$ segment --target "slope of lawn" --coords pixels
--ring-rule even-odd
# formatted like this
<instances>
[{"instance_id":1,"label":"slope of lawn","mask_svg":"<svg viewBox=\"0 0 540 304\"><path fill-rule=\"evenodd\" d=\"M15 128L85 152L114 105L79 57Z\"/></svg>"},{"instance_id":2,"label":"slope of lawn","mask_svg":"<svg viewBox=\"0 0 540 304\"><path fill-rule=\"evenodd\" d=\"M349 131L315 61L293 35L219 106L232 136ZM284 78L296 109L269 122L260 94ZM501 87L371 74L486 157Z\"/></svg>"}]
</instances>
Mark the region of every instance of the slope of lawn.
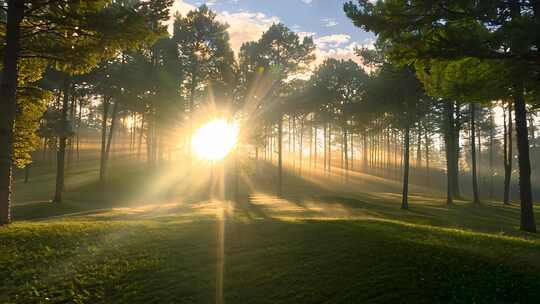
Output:
<instances>
[{"instance_id":1,"label":"slope of lawn","mask_svg":"<svg viewBox=\"0 0 540 304\"><path fill-rule=\"evenodd\" d=\"M168 184L160 191L141 191L150 181L168 175L162 172L153 176L143 168L127 165L117 166L107 187L95 182L96 169L89 164L70 169L65 202L61 206L47 202L47 188L52 186L54 178L37 170L29 184L16 183L15 224L0 229L0 303L212 303L223 294L223 301L230 303L441 303L540 303L540 237L517 231L519 211L516 206L504 207L497 203L485 203L478 207L462 201L451 207L444 206L444 199L424 194L413 196L409 213L399 210L399 197L392 192L370 191L364 177L352 177L343 189L340 181L321 181L321 177L309 175L304 179L287 175L286 197L279 199L271 195L266 170L245 172L240 203L209 199L201 193L187 197L169 189L177 187ZM178 188L196 188L179 183Z\"/></svg>"}]
</instances>

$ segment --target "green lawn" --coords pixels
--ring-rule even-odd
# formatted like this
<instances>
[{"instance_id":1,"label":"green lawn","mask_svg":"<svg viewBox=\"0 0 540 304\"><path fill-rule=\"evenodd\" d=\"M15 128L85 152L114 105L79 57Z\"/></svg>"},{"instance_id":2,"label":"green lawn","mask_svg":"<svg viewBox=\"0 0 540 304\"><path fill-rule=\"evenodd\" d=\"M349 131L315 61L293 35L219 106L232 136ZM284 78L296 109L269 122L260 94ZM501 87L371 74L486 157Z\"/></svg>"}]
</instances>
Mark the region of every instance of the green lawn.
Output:
<instances>
[{"instance_id":1,"label":"green lawn","mask_svg":"<svg viewBox=\"0 0 540 304\"><path fill-rule=\"evenodd\" d=\"M285 198L279 199L271 194L271 176L267 166L245 165L241 190L241 201L237 203L209 198L205 190L209 184L185 181L187 176L203 180L200 173L187 174L170 169L149 175L143 166L120 164L110 170L115 173L106 187L97 183L95 165L88 163L70 169L65 202L61 205L48 203L54 176L37 167L30 183L16 182L15 224L0 230L0 278L0 303L215 303L221 293L226 303L369 303L540 303L540 236L518 232L519 212L517 206L505 207L497 203L485 203L478 207L462 201L449 208L444 205L444 199L415 187L410 211L401 211L395 185L391 182L363 176L352 176L345 186L339 178L326 179L319 176L296 177L289 174L286 179Z\"/></svg>"}]
</instances>

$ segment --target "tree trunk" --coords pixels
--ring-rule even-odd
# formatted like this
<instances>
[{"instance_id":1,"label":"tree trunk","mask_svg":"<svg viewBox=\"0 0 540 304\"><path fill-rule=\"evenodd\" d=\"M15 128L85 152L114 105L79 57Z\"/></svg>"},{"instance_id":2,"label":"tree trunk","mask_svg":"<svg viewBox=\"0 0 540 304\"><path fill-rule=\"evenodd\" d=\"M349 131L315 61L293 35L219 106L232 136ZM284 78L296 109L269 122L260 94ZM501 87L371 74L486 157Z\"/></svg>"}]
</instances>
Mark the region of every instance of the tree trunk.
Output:
<instances>
[{"instance_id":1,"label":"tree trunk","mask_svg":"<svg viewBox=\"0 0 540 304\"><path fill-rule=\"evenodd\" d=\"M489 186L489 196L490 200L493 200L494 196L494 180L493 182L494 176L494 144L495 128L492 128L489 132L489 176L490 180L489 181L490 185ZM493 113L491 113L490 116L491 124L493 127L495 126L494 117Z\"/></svg>"},{"instance_id":2,"label":"tree trunk","mask_svg":"<svg viewBox=\"0 0 540 304\"><path fill-rule=\"evenodd\" d=\"M303 151L303 142L304 124L304 118L302 118L300 124L299 144L299 172L300 176L302 175Z\"/></svg>"},{"instance_id":3,"label":"tree trunk","mask_svg":"<svg viewBox=\"0 0 540 304\"><path fill-rule=\"evenodd\" d=\"M24 169L24 182L25 184L29 182L30 170L31 164L27 164Z\"/></svg>"},{"instance_id":4,"label":"tree trunk","mask_svg":"<svg viewBox=\"0 0 540 304\"><path fill-rule=\"evenodd\" d=\"M425 145L426 151L425 149L426 167L426 186L429 187L431 183L430 168L430 138L429 133L426 128L424 133L425 141Z\"/></svg>"},{"instance_id":5,"label":"tree trunk","mask_svg":"<svg viewBox=\"0 0 540 304\"><path fill-rule=\"evenodd\" d=\"M470 103L471 129L471 136L470 141L471 147L472 169L472 176L473 198L473 203L478 204L480 203L478 188L477 171L476 143L476 128L475 123L476 125L475 116L476 109L475 103Z\"/></svg>"},{"instance_id":6,"label":"tree trunk","mask_svg":"<svg viewBox=\"0 0 540 304\"><path fill-rule=\"evenodd\" d=\"M71 96L71 76L67 75L64 77L66 77L63 90L64 90L64 94L62 107L61 120L62 125L61 128L61 134L59 137L59 149L57 152L57 166L56 187L54 199L54 202L60 203L63 199L64 184L65 178L65 166L66 150L68 135L67 129L68 123L68 113L69 103Z\"/></svg>"},{"instance_id":7,"label":"tree trunk","mask_svg":"<svg viewBox=\"0 0 540 304\"><path fill-rule=\"evenodd\" d=\"M418 142L417 151L416 162L416 166L420 169L422 165L421 159L422 157L422 128L420 123L419 122L418 129Z\"/></svg>"},{"instance_id":8,"label":"tree trunk","mask_svg":"<svg viewBox=\"0 0 540 304\"><path fill-rule=\"evenodd\" d=\"M48 153L47 148L48 144L48 140L47 138L43 138L42 156L42 162L45 162L47 159L47 155Z\"/></svg>"},{"instance_id":9,"label":"tree trunk","mask_svg":"<svg viewBox=\"0 0 540 304\"><path fill-rule=\"evenodd\" d=\"M281 197L283 196L283 149L282 145L283 137L283 117L280 117L278 123L278 196Z\"/></svg>"},{"instance_id":10,"label":"tree trunk","mask_svg":"<svg viewBox=\"0 0 540 304\"><path fill-rule=\"evenodd\" d=\"M141 125L139 133L138 145L137 150L137 159L139 160L141 156L142 141L144 132L145 118L143 114L141 121Z\"/></svg>"},{"instance_id":11,"label":"tree trunk","mask_svg":"<svg viewBox=\"0 0 540 304\"><path fill-rule=\"evenodd\" d=\"M239 182L240 178L239 157L239 153L238 148L235 148L234 151L234 198L236 203L240 203L240 197Z\"/></svg>"},{"instance_id":12,"label":"tree trunk","mask_svg":"<svg viewBox=\"0 0 540 304\"><path fill-rule=\"evenodd\" d=\"M293 161L293 173L295 168L296 170L296 119L293 115L292 119L293 127L292 131L293 141L292 161ZM290 157L289 155L289 159L290 161Z\"/></svg>"},{"instance_id":13,"label":"tree trunk","mask_svg":"<svg viewBox=\"0 0 540 304\"><path fill-rule=\"evenodd\" d=\"M452 152L455 155L452 159L452 164L453 168L452 173L453 174L452 179L452 184L453 182L452 188L454 192L454 197L461 197L461 193L459 183L459 166L460 148L459 143L460 139L461 123L461 105L458 103L455 104L454 110L456 114L454 121L453 131L454 137Z\"/></svg>"},{"instance_id":14,"label":"tree trunk","mask_svg":"<svg viewBox=\"0 0 540 304\"><path fill-rule=\"evenodd\" d=\"M328 159L327 143L328 139L327 138L327 126L325 123L323 126L323 143L324 157L323 162L324 160L324 171L327 172L327 163L328 165L327 157Z\"/></svg>"},{"instance_id":15,"label":"tree trunk","mask_svg":"<svg viewBox=\"0 0 540 304\"><path fill-rule=\"evenodd\" d=\"M289 115L287 116L288 126L288 143L287 145L288 149L288 153L289 157L290 157L292 150L292 129L293 131L292 123L292 119L291 115Z\"/></svg>"},{"instance_id":16,"label":"tree trunk","mask_svg":"<svg viewBox=\"0 0 540 304\"><path fill-rule=\"evenodd\" d=\"M101 144L100 167L100 182L104 182L105 178L106 149L107 141L107 129L108 115L110 103L109 97L103 96L103 108L101 129Z\"/></svg>"},{"instance_id":17,"label":"tree trunk","mask_svg":"<svg viewBox=\"0 0 540 304\"><path fill-rule=\"evenodd\" d=\"M445 137L444 135L446 150L446 157L447 175L446 173L447 181L447 205L453 204L453 200L455 192L453 186L454 188L454 169L455 147L455 143L454 128L455 124L454 119L454 107L453 102L445 102L444 105L445 120L444 118L445 126Z\"/></svg>"},{"instance_id":18,"label":"tree trunk","mask_svg":"<svg viewBox=\"0 0 540 304\"><path fill-rule=\"evenodd\" d=\"M504 158L504 187L503 202L506 206L510 204L510 187L512 171L513 155L513 138L512 115L512 105L509 101L508 108L508 125L506 119L507 117L503 108L504 130L504 137L503 146L504 150L503 154Z\"/></svg>"},{"instance_id":19,"label":"tree trunk","mask_svg":"<svg viewBox=\"0 0 540 304\"><path fill-rule=\"evenodd\" d=\"M461 194L459 180L459 170L460 148L460 142L461 120L461 105L457 101L454 108L455 114L455 119L453 119L454 122L452 134L454 135L452 151L454 155L452 159L452 165L453 169L452 172L453 176L452 178L454 197L456 198L460 198Z\"/></svg>"},{"instance_id":20,"label":"tree trunk","mask_svg":"<svg viewBox=\"0 0 540 304\"><path fill-rule=\"evenodd\" d=\"M521 84L516 87L516 91L514 95L515 115L515 120L516 126L519 167L519 179L521 208L521 223L520 228L525 231L532 232L536 232L536 227L533 207L531 183L531 167L529 151L529 142L527 126L527 114L523 92L523 85Z\"/></svg>"},{"instance_id":21,"label":"tree trunk","mask_svg":"<svg viewBox=\"0 0 540 304\"><path fill-rule=\"evenodd\" d=\"M16 90L17 92L18 66L18 61L20 50L20 25L24 12L24 1L18 0L7 0L7 24L4 45L3 68L0 86L0 148L0 179L0 225L9 224L11 221L11 198L13 150L13 134L17 103Z\"/></svg>"},{"instance_id":22,"label":"tree trunk","mask_svg":"<svg viewBox=\"0 0 540 304\"><path fill-rule=\"evenodd\" d=\"M311 126L310 131L309 148L309 167L312 168L313 162L313 129Z\"/></svg>"},{"instance_id":23,"label":"tree trunk","mask_svg":"<svg viewBox=\"0 0 540 304\"><path fill-rule=\"evenodd\" d=\"M345 127L343 130L344 154L344 162L345 168L344 166L346 180L348 181L349 175L349 166L348 147L348 139L347 130Z\"/></svg>"},{"instance_id":24,"label":"tree trunk","mask_svg":"<svg viewBox=\"0 0 540 304\"><path fill-rule=\"evenodd\" d=\"M477 164L477 175L481 182L479 185L480 189L486 187L485 182L485 178L483 177L482 164L482 135L481 130L478 130L476 136L478 140ZM479 190L479 193L481 197L481 190Z\"/></svg>"},{"instance_id":25,"label":"tree trunk","mask_svg":"<svg viewBox=\"0 0 540 304\"><path fill-rule=\"evenodd\" d=\"M393 135L393 139L394 157L394 167L393 165L394 174L393 176L395 180L399 180L400 176L399 177L398 167L399 169L398 162L399 157L398 146L399 148L398 141L398 136L399 132L397 131L395 131Z\"/></svg>"},{"instance_id":26,"label":"tree trunk","mask_svg":"<svg viewBox=\"0 0 540 304\"><path fill-rule=\"evenodd\" d=\"M318 129L316 126L314 129L315 136L314 134L314 168L317 169L317 159L318 141Z\"/></svg>"},{"instance_id":27,"label":"tree trunk","mask_svg":"<svg viewBox=\"0 0 540 304\"><path fill-rule=\"evenodd\" d=\"M391 164L391 130L388 128L385 133L386 133L386 143L385 154L386 164L385 169L386 167L387 176L390 176L391 172L390 170Z\"/></svg>"},{"instance_id":28,"label":"tree trunk","mask_svg":"<svg viewBox=\"0 0 540 304\"><path fill-rule=\"evenodd\" d=\"M354 145L354 133L351 132L350 139L350 170L353 171L354 171L355 166L354 165L355 160Z\"/></svg>"},{"instance_id":29,"label":"tree trunk","mask_svg":"<svg viewBox=\"0 0 540 304\"><path fill-rule=\"evenodd\" d=\"M530 113L528 113L528 119L529 123L528 127L530 135L531 146L533 149L536 145L535 131L536 131L535 123L534 119L535 117Z\"/></svg>"},{"instance_id":30,"label":"tree trunk","mask_svg":"<svg viewBox=\"0 0 540 304\"><path fill-rule=\"evenodd\" d=\"M67 148L68 146L67 157L67 168L69 168L72 162L74 150L73 136L68 137L68 143ZM75 121L75 119L76 103L75 98L71 98L70 112L69 116L72 123L72 125ZM74 87L72 87L70 91L74 91Z\"/></svg>"},{"instance_id":31,"label":"tree trunk","mask_svg":"<svg viewBox=\"0 0 540 304\"><path fill-rule=\"evenodd\" d=\"M79 102L78 122L77 125L76 145L76 149L77 161L80 161L80 132L82 121L82 115L83 103L82 98Z\"/></svg>"},{"instance_id":32,"label":"tree trunk","mask_svg":"<svg viewBox=\"0 0 540 304\"><path fill-rule=\"evenodd\" d=\"M409 175L410 161L410 128L408 123L405 130L404 147L404 165L403 184L402 203L401 208L407 211L409 207L408 200Z\"/></svg>"},{"instance_id":33,"label":"tree trunk","mask_svg":"<svg viewBox=\"0 0 540 304\"><path fill-rule=\"evenodd\" d=\"M106 145L105 154L103 158L102 171L103 178L103 182L107 175L107 170L108 162L110 155L111 146L113 139L114 131L116 124L117 117L118 107L119 102L117 100L114 104L113 110L111 118L111 124L108 136L107 144Z\"/></svg>"},{"instance_id":34,"label":"tree trunk","mask_svg":"<svg viewBox=\"0 0 540 304\"><path fill-rule=\"evenodd\" d=\"M366 173L368 169L368 151L367 136L365 131L362 135L362 139L363 143L362 145L363 153L363 167L364 173Z\"/></svg>"}]
</instances>

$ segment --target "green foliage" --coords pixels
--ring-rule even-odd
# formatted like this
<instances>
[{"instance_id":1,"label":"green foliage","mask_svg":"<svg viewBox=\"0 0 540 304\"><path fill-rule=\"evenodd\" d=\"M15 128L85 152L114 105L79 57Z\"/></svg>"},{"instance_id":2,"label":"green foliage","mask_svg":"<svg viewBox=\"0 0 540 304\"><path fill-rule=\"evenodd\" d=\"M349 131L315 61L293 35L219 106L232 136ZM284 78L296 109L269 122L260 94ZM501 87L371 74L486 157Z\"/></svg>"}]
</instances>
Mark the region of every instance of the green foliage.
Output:
<instances>
[{"instance_id":1,"label":"green foliage","mask_svg":"<svg viewBox=\"0 0 540 304\"><path fill-rule=\"evenodd\" d=\"M41 117L46 108L47 101L52 97L51 93L35 87L33 88L28 87L20 90L17 95L18 109L16 118L14 131L13 162L15 166L21 168L29 165L32 161L31 152L35 150L39 144L40 140L37 132Z\"/></svg>"},{"instance_id":2,"label":"green foliage","mask_svg":"<svg viewBox=\"0 0 540 304\"><path fill-rule=\"evenodd\" d=\"M357 4L350 2L345 5L345 11L355 24L365 30L374 32L378 37L377 45L382 52L387 61L404 66L413 65L428 94L433 97L468 102L481 102L507 98L512 95L514 85L517 80L524 81L529 95L535 95L537 90L537 77L540 65L539 57L533 50L537 40L534 29L539 27L538 18L538 6L520 1L425 1L421 0L409 1L374 1L359 0Z\"/></svg>"},{"instance_id":3,"label":"green foliage","mask_svg":"<svg viewBox=\"0 0 540 304\"><path fill-rule=\"evenodd\" d=\"M468 57L460 60L451 61L431 60L427 64L417 63L416 68L418 77L423 83L427 91L431 96L436 97L462 101L463 102L480 102L508 98L511 96L511 88L507 80L511 76L512 68L502 62L493 60L484 60Z\"/></svg>"},{"instance_id":4,"label":"green foliage","mask_svg":"<svg viewBox=\"0 0 540 304\"><path fill-rule=\"evenodd\" d=\"M25 15L22 25L22 58L38 58L47 60L48 64L58 70L76 74L87 72L96 66L102 60L116 56L119 50L132 49L138 47L144 42L155 40L158 34L163 33L164 27L154 27L148 6L142 2L135 6L124 6L120 3L109 3L109 1L54 1L56 5L46 5L37 0L33 7L33 13Z\"/></svg>"},{"instance_id":5,"label":"green foliage","mask_svg":"<svg viewBox=\"0 0 540 304\"><path fill-rule=\"evenodd\" d=\"M327 59L315 70L310 80L311 85L315 87L311 88L316 92L313 99L318 105L318 114L325 115L331 119L338 119L340 124L344 127L348 124L348 120L358 111L363 111L361 104L365 101L366 87L368 80L368 76L353 60L347 60Z\"/></svg>"},{"instance_id":6,"label":"green foliage","mask_svg":"<svg viewBox=\"0 0 540 304\"><path fill-rule=\"evenodd\" d=\"M414 68L410 66L401 67L397 67L387 63L382 66L376 74L372 75L371 80L367 89L367 98L369 103L370 109L381 116L387 115L387 118L391 118L394 125L399 128L410 127L424 116L427 112L432 101L425 93L423 86L416 76Z\"/></svg>"},{"instance_id":7,"label":"green foliage","mask_svg":"<svg viewBox=\"0 0 540 304\"><path fill-rule=\"evenodd\" d=\"M178 51L178 61L181 65L185 80L183 84L183 95L190 101L189 110L195 110L195 99L197 94L211 95L216 91L221 98L231 99L235 85L236 77L234 54L230 46L230 39L227 31L228 25L217 20L217 15L206 6L203 5L197 9L188 13L185 17L177 14L174 24L174 33L172 38ZM211 92L206 90L212 90L217 89Z\"/></svg>"},{"instance_id":8,"label":"green foliage","mask_svg":"<svg viewBox=\"0 0 540 304\"><path fill-rule=\"evenodd\" d=\"M305 73L315 58L315 46L312 37L306 37L301 41L297 33L293 32L284 25L280 23L271 26L258 41L245 43L241 48L239 58L239 91L245 103L252 102L257 106L250 110L257 119L263 118L266 122L276 122L290 107L284 102L294 90L294 83L287 83ZM259 116L260 112L264 115Z\"/></svg>"},{"instance_id":9,"label":"green foliage","mask_svg":"<svg viewBox=\"0 0 540 304\"><path fill-rule=\"evenodd\" d=\"M19 167L24 166L31 162L30 152L34 149L38 139L36 132L41 116L45 110L47 101L52 95L37 88L36 82L41 79L47 67L72 74L81 74L89 71L103 60L117 56L119 50L133 49L154 40L165 31L165 27L159 24L160 18L156 19L155 9L172 4L170 0L144 2L130 1L125 3L105 1L33 1L26 1L31 8L24 15L21 25L21 46L17 100L18 108L14 133L14 164ZM0 27L0 36L5 37L5 22ZM163 18L163 12L156 16Z\"/></svg>"}]
</instances>

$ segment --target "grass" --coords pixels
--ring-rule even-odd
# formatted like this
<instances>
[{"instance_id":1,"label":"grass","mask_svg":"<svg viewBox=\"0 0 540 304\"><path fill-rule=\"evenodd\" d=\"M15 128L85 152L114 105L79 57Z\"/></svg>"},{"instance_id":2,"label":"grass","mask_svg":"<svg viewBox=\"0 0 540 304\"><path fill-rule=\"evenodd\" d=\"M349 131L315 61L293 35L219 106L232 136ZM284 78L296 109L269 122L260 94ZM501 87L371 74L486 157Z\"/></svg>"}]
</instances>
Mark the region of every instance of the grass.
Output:
<instances>
[{"instance_id":1,"label":"grass","mask_svg":"<svg viewBox=\"0 0 540 304\"><path fill-rule=\"evenodd\" d=\"M213 303L223 294L223 301L230 303L510 303L540 303L540 237L517 231L519 211L516 206L506 207L496 203L484 203L480 207L461 201L452 207L445 207L443 198L416 187L409 212L399 210L399 198L392 183L361 175L352 176L345 186L339 178L308 175L302 178L290 174L286 178L285 198L273 197L268 167L261 164L245 169L241 201L237 203L208 198L205 183L192 184L184 180L185 172L161 172L150 175L140 166L117 164L107 188L96 183L95 164L87 163L70 169L65 203L59 206L46 201L54 179L45 169L36 168L30 184L16 183L15 224L0 229L0 275L3 279L0 289L0 303ZM205 178L192 172L190 181Z\"/></svg>"}]
</instances>

